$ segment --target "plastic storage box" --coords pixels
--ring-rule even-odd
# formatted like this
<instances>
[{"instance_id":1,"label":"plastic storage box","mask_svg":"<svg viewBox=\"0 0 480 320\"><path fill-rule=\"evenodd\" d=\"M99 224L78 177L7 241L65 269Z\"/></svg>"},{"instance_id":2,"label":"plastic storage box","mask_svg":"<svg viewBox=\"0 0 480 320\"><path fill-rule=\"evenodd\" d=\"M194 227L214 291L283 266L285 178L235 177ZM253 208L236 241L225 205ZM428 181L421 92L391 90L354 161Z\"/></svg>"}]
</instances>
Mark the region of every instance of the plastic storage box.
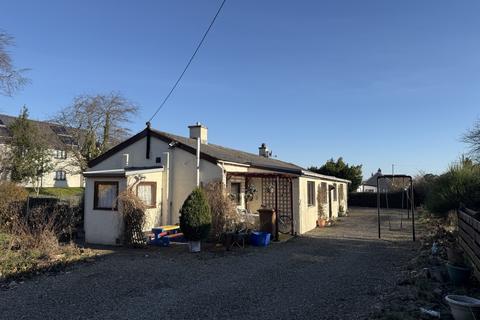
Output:
<instances>
[{"instance_id":1,"label":"plastic storage box","mask_svg":"<svg viewBox=\"0 0 480 320\"><path fill-rule=\"evenodd\" d=\"M267 245L271 242L270 241L271 234L266 232L252 232L250 236L250 244L254 246L269 246Z\"/></svg>"}]
</instances>

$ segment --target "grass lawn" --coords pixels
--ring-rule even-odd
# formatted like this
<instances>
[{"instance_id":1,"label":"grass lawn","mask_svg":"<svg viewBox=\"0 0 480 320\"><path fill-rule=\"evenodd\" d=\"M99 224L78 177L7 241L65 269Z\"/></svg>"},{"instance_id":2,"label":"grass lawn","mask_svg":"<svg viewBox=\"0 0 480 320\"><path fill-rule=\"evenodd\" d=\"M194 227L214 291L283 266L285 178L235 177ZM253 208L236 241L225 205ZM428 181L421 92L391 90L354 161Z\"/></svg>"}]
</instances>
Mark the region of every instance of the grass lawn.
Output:
<instances>
[{"instance_id":1,"label":"grass lawn","mask_svg":"<svg viewBox=\"0 0 480 320\"><path fill-rule=\"evenodd\" d=\"M39 193L40 195L44 195L53 196L61 198L73 196L81 196L84 192L84 188L80 187L72 187L64 188L53 187L49 188L41 188ZM33 188L26 188L29 193L31 194L35 194L35 192Z\"/></svg>"}]
</instances>

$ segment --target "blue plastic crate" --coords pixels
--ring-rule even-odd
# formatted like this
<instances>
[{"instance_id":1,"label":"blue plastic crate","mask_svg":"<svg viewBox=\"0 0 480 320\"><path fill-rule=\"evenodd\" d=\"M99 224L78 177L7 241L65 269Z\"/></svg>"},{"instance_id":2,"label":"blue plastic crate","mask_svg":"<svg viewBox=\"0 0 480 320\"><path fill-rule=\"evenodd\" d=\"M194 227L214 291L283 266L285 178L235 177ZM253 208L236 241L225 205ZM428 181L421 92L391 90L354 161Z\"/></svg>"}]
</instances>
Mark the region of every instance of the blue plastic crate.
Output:
<instances>
[{"instance_id":1,"label":"blue plastic crate","mask_svg":"<svg viewBox=\"0 0 480 320\"><path fill-rule=\"evenodd\" d=\"M252 232L250 236L250 241L251 245L256 246L268 246L268 245L270 242L271 234L266 232Z\"/></svg>"}]
</instances>

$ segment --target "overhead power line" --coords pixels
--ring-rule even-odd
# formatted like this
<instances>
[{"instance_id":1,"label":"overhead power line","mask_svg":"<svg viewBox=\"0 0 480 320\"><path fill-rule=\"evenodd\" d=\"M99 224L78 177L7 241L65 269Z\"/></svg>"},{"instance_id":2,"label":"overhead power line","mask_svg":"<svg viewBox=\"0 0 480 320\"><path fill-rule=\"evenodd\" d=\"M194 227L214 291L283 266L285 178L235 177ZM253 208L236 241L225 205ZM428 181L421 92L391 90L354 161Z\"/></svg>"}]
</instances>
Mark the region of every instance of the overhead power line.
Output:
<instances>
[{"instance_id":1,"label":"overhead power line","mask_svg":"<svg viewBox=\"0 0 480 320\"><path fill-rule=\"evenodd\" d=\"M158 113L163 107L170 97L176 88L186 72L193 60L202 45L208 34L214 24L222 9L226 1L227 0L223 0L211 22L209 26L203 35L195 50L189 60L185 67L171 89L155 112L152 116L147 122L151 122Z\"/></svg>"}]
</instances>

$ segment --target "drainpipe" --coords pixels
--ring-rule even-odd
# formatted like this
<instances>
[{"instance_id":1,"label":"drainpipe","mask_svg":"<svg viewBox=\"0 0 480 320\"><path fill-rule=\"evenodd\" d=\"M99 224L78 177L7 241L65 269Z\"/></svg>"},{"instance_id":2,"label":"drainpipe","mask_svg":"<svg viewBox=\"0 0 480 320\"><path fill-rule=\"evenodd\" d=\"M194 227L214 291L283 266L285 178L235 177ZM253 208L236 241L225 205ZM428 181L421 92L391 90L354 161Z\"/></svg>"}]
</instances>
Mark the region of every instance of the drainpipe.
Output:
<instances>
[{"instance_id":1,"label":"drainpipe","mask_svg":"<svg viewBox=\"0 0 480 320\"><path fill-rule=\"evenodd\" d=\"M199 187L200 185L200 146L201 144L200 137L197 137L197 142L196 159L196 186Z\"/></svg>"},{"instance_id":2,"label":"drainpipe","mask_svg":"<svg viewBox=\"0 0 480 320\"><path fill-rule=\"evenodd\" d=\"M165 174L164 181L165 181L164 186L164 201L162 205L162 224L168 224L167 218L169 217L170 201L170 187L169 189L170 183L170 152L163 152L164 166L164 176Z\"/></svg>"},{"instance_id":3,"label":"drainpipe","mask_svg":"<svg viewBox=\"0 0 480 320\"><path fill-rule=\"evenodd\" d=\"M221 169L222 175L222 183L225 188L226 186L227 181L226 176L226 171L224 165L224 163L220 161L218 162L217 163L217 167L218 165Z\"/></svg>"}]
</instances>

